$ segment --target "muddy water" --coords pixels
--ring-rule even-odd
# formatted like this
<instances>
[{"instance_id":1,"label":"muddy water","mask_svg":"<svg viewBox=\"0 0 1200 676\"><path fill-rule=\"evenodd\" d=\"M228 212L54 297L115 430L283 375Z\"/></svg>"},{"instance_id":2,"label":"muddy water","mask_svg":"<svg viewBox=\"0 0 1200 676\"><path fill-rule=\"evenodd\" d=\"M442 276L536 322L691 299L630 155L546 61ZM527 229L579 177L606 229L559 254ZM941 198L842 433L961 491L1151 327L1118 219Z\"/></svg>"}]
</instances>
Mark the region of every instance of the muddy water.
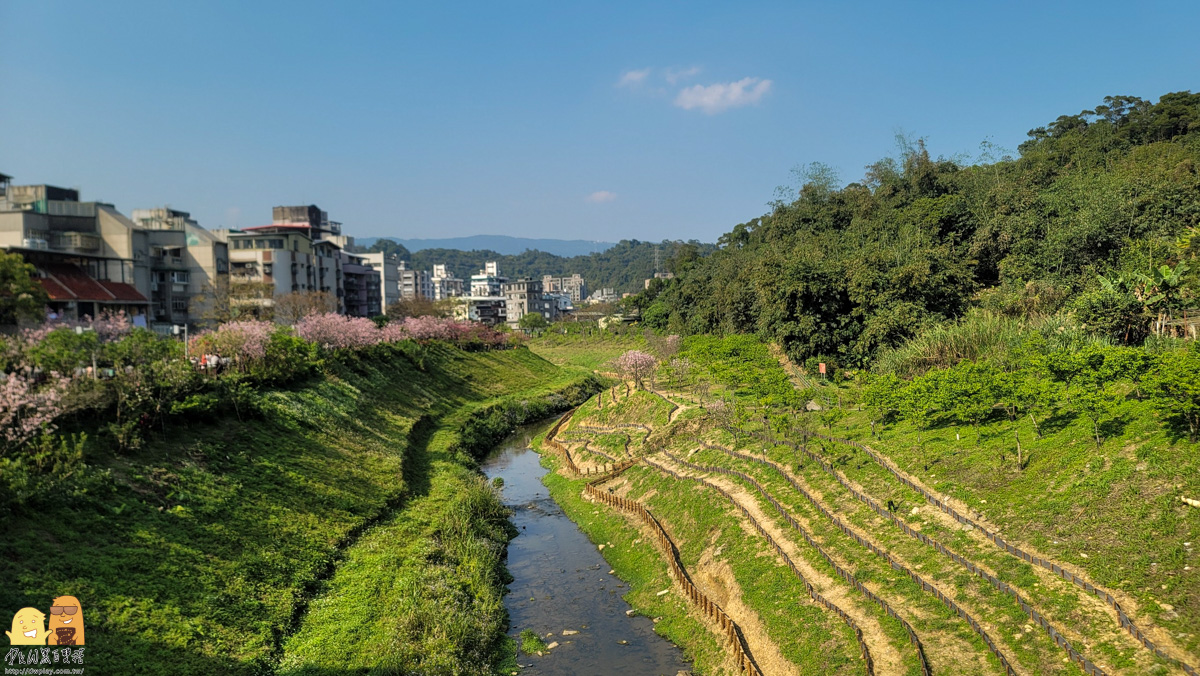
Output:
<instances>
[{"instance_id":1,"label":"muddy water","mask_svg":"<svg viewBox=\"0 0 1200 676\"><path fill-rule=\"evenodd\" d=\"M514 578L504 602L510 614L511 634L520 644L518 633L525 628L537 632L547 644L556 641L560 644L543 656L518 654L522 675L635 676L674 675L690 667L679 649L653 632L653 621L643 616L629 617L624 613L631 608L622 598L629 588L613 574L599 551L550 497L540 478L548 471L540 465L538 455L529 448L529 437L537 428L527 426L505 441L485 462L482 468L487 477L503 477L502 495L506 504L514 511L513 520L520 534L508 545L508 569ZM563 636L564 629L579 633Z\"/></svg>"}]
</instances>

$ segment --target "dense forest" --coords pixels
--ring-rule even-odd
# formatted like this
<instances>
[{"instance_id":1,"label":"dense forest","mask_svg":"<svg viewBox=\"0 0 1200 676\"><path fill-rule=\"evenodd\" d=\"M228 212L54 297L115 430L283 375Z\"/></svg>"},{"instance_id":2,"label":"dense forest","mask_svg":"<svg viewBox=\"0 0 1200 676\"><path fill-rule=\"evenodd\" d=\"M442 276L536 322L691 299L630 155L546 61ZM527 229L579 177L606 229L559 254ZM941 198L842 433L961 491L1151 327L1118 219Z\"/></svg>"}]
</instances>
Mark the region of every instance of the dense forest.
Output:
<instances>
[{"instance_id":1,"label":"dense forest","mask_svg":"<svg viewBox=\"0 0 1200 676\"><path fill-rule=\"evenodd\" d=\"M434 264L446 264L449 270L460 278L467 279L484 267L485 261L497 261L503 276L510 278L540 278L545 274L560 275L581 274L591 291L609 287L619 293L642 291L645 279L652 277L655 270L655 249L659 252L660 269L667 270L671 259L682 255L692 257L714 252L717 246L698 242L664 241L660 243L624 240L605 251L582 256L564 257L536 250L529 250L517 255L505 255L486 250L465 251L454 249L424 249L417 252L410 252L400 244L390 240L381 239L373 244L369 251L389 251L397 254L417 269L431 270Z\"/></svg>"},{"instance_id":2,"label":"dense forest","mask_svg":"<svg viewBox=\"0 0 1200 676\"><path fill-rule=\"evenodd\" d=\"M713 255L676 257L676 279L656 285L635 299L648 325L681 333L753 333L780 343L793 358L823 357L848 366L868 364L881 353L933 328L978 319L1014 318L1026 321L1056 317L1109 342L1132 344L1162 330L1165 322L1182 317L1195 302L1200 194L1200 94L1180 92L1165 95L1156 103L1130 96L1105 97L1103 105L1031 130L1017 157L988 157L974 163L931 157L922 141L902 142L898 155L870 165L862 179L839 188L838 176L819 163L806 168L801 189L776 201L770 213L738 225L720 239Z\"/></svg>"}]
</instances>

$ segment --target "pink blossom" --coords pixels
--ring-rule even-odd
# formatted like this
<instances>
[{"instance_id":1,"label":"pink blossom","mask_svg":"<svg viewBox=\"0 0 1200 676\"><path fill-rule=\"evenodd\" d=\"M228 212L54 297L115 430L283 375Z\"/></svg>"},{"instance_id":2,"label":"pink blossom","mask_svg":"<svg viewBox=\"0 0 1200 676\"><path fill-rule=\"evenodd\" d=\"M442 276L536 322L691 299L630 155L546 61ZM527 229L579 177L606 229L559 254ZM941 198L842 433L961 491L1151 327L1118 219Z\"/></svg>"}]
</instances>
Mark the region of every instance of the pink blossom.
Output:
<instances>
[{"instance_id":1,"label":"pink blossom","mask_svg":"<svg viewBox=\"0 0 1200 676\"><path fill-rule=\"evenodd\" d=\"M382 342L391 343L410 339L411 337L404 323L398 322L390 322L380 329L381 339Z\"/></svg>"},{"instance_id":2,"label":"pink blossom","mask_svg":"<svg viewBox=\"0 0 1200 676\"><path fill-rule=\"evenodd\" d=\"M413 339L418 341L441 340L451 340L454 336L454 332L449 325L454 321L430 316L405 318L405 327Z\"/></svg>"},{"instance_id":3,"label":"pink blossom","mask_svg":"<svg viewBox=\"0 0 1200 676\"><path fill-rule=\"evenodd\" d=\"M268 321L249 320L224 323L215 330L204 332L191 339L189 348L197 354L210 354L233 359L243 366L251 361L264 358L266 354L266 348L272 334L279 327Z\"/></svg>"},{"instance_id":4,"label":"pink blossom","mask_svg":"<svg viewBox=\"0 0 1200 676\"><path fill-rule=\"evenodd\" d=\"M350 348L359 348L377 344L382 341L384 335L369 318L357 317L349 317L332 313L322 313L307 315L295 325L296 334L304 339L318 344L327 349Z\"/></svg>"},{"instance_id":5,"label":"pink blossom","mask_svg":"<svg viewBox=\"0 0 1200 676\"><path fill-rule=\"evenodd\" d=\"M27 441L41 431L51 431L55 428L52 423L62 411L60 402L62 393L69 381L52 372L47 382L38 386L35 380L20 373L10 373L0 385L0 434L8 447L17 446Z\"/></svg>"},{"instance_id":6,"label":"pink blossom","mask_svg":"<svg viewBox=\"0 0 1200 676\"><path fill-rule=\"evenodd\" d=\"M641 387L643 380L653 373L657 366L657 360L650 354L637 350L629 350L624 353L614 360L613 364L616 370L626 378L633 379L638 387Z\"/></svg>"},{"instance_id":7,"label":"pink blossom","mask_svg":"<svg viewBox=\"0 0 1200 676\"><path fill-rule=\"evenodd\" d=\"M676 334L666 336L665 343L666 351L672 355L678 352L681 345L682 340L680 336Z\"/></svg>"},{"instance_id":8,"label":"pink blossom","mask_svg":"<svg viewBox=\"0 0 1200 676\"><path fill-rule=\"evenodd\" d=\"M123 310L115 313L103 309L95 320L90 321L90 325L97 333L102 342L110 342L118 340L131 332L133 327L130 319Z\"/></svg>"},{"instance_id":9,"label":"pink blossom","mask_svg":"<svg viewBox=\"0 0 1200 676\"><path fill-rule=\"evenodd\" d=\"M19 336L25 342L31 344L41 342L50 332L63 328L74 329L78 327L94 330L101 342L114 342L129 334L133 327L129 317L124 311L112 312L103 309L95 320L86 315L82 320L56 320L48 321L35 328L24 329Z\"/></svg>"}]
</instances>

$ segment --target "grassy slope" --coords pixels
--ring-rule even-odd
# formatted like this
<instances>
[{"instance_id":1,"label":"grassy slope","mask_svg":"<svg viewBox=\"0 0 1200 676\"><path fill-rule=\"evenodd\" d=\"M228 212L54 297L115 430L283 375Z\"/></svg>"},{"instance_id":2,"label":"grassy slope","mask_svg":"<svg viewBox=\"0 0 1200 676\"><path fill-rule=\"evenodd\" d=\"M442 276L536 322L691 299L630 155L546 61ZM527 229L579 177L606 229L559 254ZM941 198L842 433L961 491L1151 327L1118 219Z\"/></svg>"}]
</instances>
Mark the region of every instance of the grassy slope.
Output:
<instances>
[{"instance_id":1,"label":"grassy slope","mask_svg":"<svg viewBox=\"0 0 1200 676\"><path fill-rule=\"evenodd\" d=\"M769 635L787 659L800 666L800 673L861 673L856 643L849 629L810 602L802 584L770 553L765 540L743 532L722 498L690 483L681 483L654 470L638 466L625 475L632 485L630 497L644 499L679 544L685 565L694 575L701 557L719 550L719 559L729 564L746 604L757 609ZM581 499L584 481L569 479L553 470L544 480L554 498L593 542L613 544L602 551L604 556L631 589L626 598L641 614L664 618L655 625L656 631L683 648L694 662L698 674L725 673L723 644L697 622L687 605L674 594L658 597L657 592L672 586L662 554L629 520L612 510ZM665 428L668 404L660 398L639 391L616 405L597 410L592 399L573 417L571 425L628 422L647 422ZM556 471L559 461L555 455L545 454L541 462ZM898 626L888 627L896 630L893 641L906 644ZM694 410L680 415L681 424L698 415Z\"/></svg>"},{"instance_id":2,"label":"grassy slope","mask_svg":"<svg viewBox=\"0 0 1200 676\"><path fill-rule=\"evenodd\" d=\"M1077 566L1098 583L1128 594L1126 603L1169 632L1176 644L1200 662L1200 632L1195 631L1200 609L1200 511L1181 504L1179 495L1200 496L1200 448L1170 435L1145 403L1129 396L1121 422L1111 428L1102 447L1096 448L1089 423L1064 407L1041 426L1046 438L1037 441L1028 419L1009 423L1000 410L983 428L979 445L974 429L942 424L923 434L924 445L906 425L889 426L882 440L871 443L929 486L963 500L1013 541L1029 543L1046 555ZM1124 672L1161 672L1164 666L1121 634L1109 617L1082 603L1077 589L1065 582L1044 579L1028 566L925 515L909 515L913 507L926 508L924 501L848 446L825 444L829 459L881 501L893 500L907 520L921 523L929 533L1024 588L1033 602L1061 626L1080 633L1077 648ZM975 599L971 605L1002 627L1023 624L1016 605L966 577L962 571L885 526L810 463L801 474L852 521L890 547ZM1048 669L1062 654L1044 637L1032 632L1001 632L1002 648L1030 670ZM848 405L848 418L836 426L834 434L870 441L867 416ZM923 608L930 619L946 613L906 589L898 595ZM1014 432L1032 458L1024 471L1016 468ZM944 629L922 622L917 631L955 631L953 617ZM862 557L853 547L834 547L852 560ZM781 369L764 361L740 369ZM777 448L776 461L789 462L791 452ZM859 572L872 577L863 567L875 567L866 559L857 561ZM599 417L590 405L579 419ZM843 388L843 400L853 401L854 391ZM671 496L668 488L655 486L662 495ZM672 497L660 508L673 509ZM583 346L586 352L596 354L595 346ZM961 632L961 640L978 641ZM585 525L589 534L599 526Z\"/></svg>"},{"instance_id":3,"label":"grassy slope","mask_svg":"<svg viewBox=\"0 0 1200 676\"><path fill-rule=\"evenodd\" d=\"M1169 630L1175 642L1200 662L1200 633L1193 630L1200 617L1200 545L1200 511L1182 504L1178 496L1200 494L1200 447L1171 435L1149 406L1131 394L1124 403L1121 419L1107 428L1105 442L1097 449L1090 422L1063 405L1040 426L1045 437L1038 440L1028 417L1011 423L998 409L977 436L976 430L940 420L922 435L905 423L889 426L882 440L871 440L869 416L847 405L848 418L835 426L833 434L868 442L934 490L957 497L992 523L1008 540L1030 543L1048 557L1077 566L1096 583L1127 593L1154 623ZM922 497L906 488L862 454L844 445L825 444L828 459L880 500L894 500L901 515L925 503ZM942 533L942 540L967 550L975 561L987 563L1005 579L1028 586L1034 581L1029 566L986 546L974 547L960 534ZM1068 585L1037 588L1033 597L1041 606L1055 609L1063 624L1076 625L1079 611L1078 591ZM1104 635L1084 630L1084 648L1117 667L1131 667L1131 655ZM853 387L821 387L824 401L854 401ZM1017 470L1015 439L1019 434L1028 462L1025 470ZM783 369L778 363L763 359L741 369ZM805 472L818 484L827 482L820 472ZM810 427L820 425L814 414L808 414Z\"/></svg>"},{"instance_id":4,"label":"grassy slope","mask_svg":"<svg viewBox=\"0 0 1200 676\"><path fill-rule=\"evenodd\" d=\"M511 650L504 635L508 620L502 601L504 583L503 548L515 534L500 499L481 475L457 461L454 452L463 424L483 407L469 403L445 418L409 467L414 497L347 550L345 559L316 599L298 631L285 643L281 674L310 676L344 673L346 669L372 673L485 674L491 672L495 657ZM509 399L527 400L547 395L553 389L544 386L510 394Z\"/></svg>"},{"instance_id":5,"label":"grassy slope","mask_svg":"<svg viewBox=\"0 0 1200 676\"><path fill-rule=\"evenodd\" d=\"M999 415L983 428L979 444L974 430L946 424L922 435L924 443L918 444L916 431L905 424L888 427L881 440L872 441L865 413L853 412L834 433L866 441L935 490L952 495L982 514L1007 537L1029 543L1049 557L1078 566L1096 583L1128 593L1155 622L1171 631L1177 643L1194 656L1200 656L1200 569L1200 510L1183 505L1178 496L1200 496L1200 448L1184 439L1171 439L1146 403L1128 399L1123 420L1098 449L1094 441L1090 422L1064 408L1041 427L1046 436L1038 441L1028 417L1013 424ZM875 463L852 462L841 468L848 476L908 509L925 503L921 497L890 479ZM1025 451L1032 454L1024 471L1016 468L1014 433L1020 436ZM846 446L829 447L836 456L846 452Z\"/></svg>"},{"instance_id":6,"label":"grassy slope","mask_svg":"<svg viewBox=\"0 0 1200 676\"><path fill-rule=\"evenodd\" d=\"M82 598L88 631L89 665L105 673L250 673L273 666L281 640L341 546L403 496L411 430L422 414L437 417L462 406L511 391L562 384L569 376L526 350L468 354L448 348L432 348L421 371L397 352L387 359L366 359L338 368L336 374L294 390L267 393L265 418L243 422L234 419L176 430L132 456L95 455L88 462L112 471L104 488L86 499L51 505L31 514L17 514L0 525L0 576L7 582L0 590L0 608L43 607L54 595L71 594ZM419 440L429 432L423 426L412 437Z\"/></svg>"},{"instance_id":7,"label":"grassy slope","mask_svg":"<svg viewBox=\"0 0 1200 676\"><path fill-rule=\"evenodd\" d=\"M529 342L529 348L540 356L560 366L577 368L590 372L596 370L603 371L607 370L606 364L627 350L634 349L645 349L645 341L641 336L635 335L617 337L610 335L584 338L573 336L561 336L548 332L541 337Z\"/></svg>"}]
</instances>

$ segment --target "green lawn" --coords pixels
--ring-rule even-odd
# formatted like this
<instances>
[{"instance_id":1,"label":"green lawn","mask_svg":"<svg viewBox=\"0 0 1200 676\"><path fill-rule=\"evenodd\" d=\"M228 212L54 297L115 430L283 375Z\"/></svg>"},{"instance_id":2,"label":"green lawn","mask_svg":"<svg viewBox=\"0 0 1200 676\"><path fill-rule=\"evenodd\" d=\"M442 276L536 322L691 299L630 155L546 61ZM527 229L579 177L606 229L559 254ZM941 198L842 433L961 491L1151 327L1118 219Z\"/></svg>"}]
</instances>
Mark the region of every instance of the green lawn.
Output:
<instances>
[{"instance_id":1,"label":"green lawn","mask_svg":"<svg viewBox=\"0 0 1200 676\"><path fill-rule=\"evenodd\" d=\"M348 545L369 540L414 491L413 455L437 444L444 415L510 393L563 387L576 378L526 350L468 353L446 347L433 347L420 368L397 352L389 360L349 358L323 377L295 389L265 393L260 417L175 428L134 455L120 456L94 443L86 460L102 479L90 495L6 518L0 526L0 608L45 607L55 595L71 594L81 598L88 631L88 666L100 673L250 674L274 671L285 638L298 626L307 605Z\"/></svg>"},{"instance_id":2,"label":"green lawn","mask_svg":"<svg viewBox=\"0 0 1200 676\"><path fill-rule=\"evenodd\" d=\"M623 336L615 336L607 334L602 337L563 336L548 331L542 336L530 341L529 348L540 356L560 366L578 368L589 372L597 370L608 371L607 363L627 350L636 349L645 350L645 340L639 335Z\"/></svg>"}]
</instances>

